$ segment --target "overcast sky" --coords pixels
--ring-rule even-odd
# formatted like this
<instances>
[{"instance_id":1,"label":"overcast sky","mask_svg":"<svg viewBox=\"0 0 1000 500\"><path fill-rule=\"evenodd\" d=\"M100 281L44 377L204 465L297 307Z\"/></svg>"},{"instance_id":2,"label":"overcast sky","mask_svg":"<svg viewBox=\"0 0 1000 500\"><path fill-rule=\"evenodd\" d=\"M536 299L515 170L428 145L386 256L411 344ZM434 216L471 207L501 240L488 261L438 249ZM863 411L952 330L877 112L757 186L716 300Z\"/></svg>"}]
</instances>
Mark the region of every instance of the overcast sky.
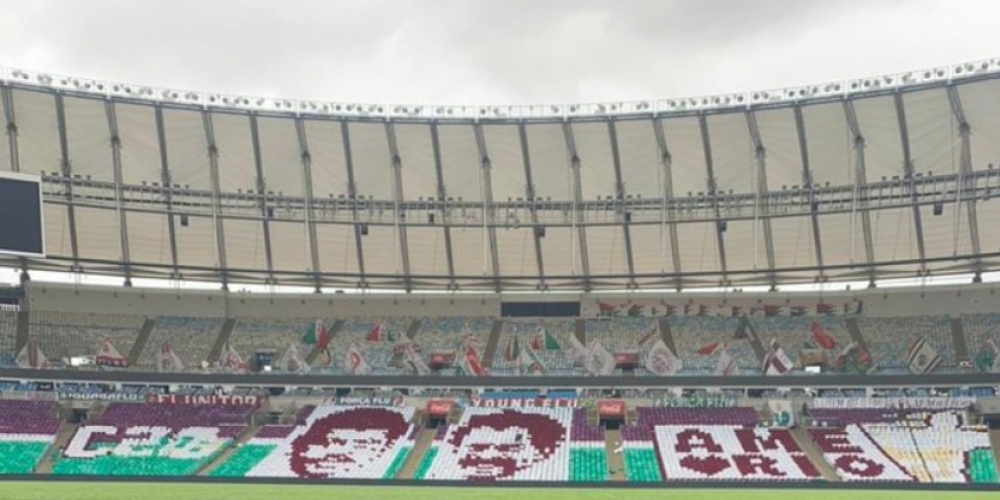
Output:
<instances>
[{"instance_id":1,"label":"overcast sky","mask_svg":"<svg viewBox=\"0 0 1000 500\"><path fill-rule=\"evenodd\" d=\"M269 96L365 102L470 103L557 103L675 97L806 84L933 66L1000 55L1000 2L993 0L867 0L863 1L797 0L653 0L645 1L493 0L224 1L220 0L0 0L0 65L184 89L244 93Z\"/></svg>"}]
</instances>

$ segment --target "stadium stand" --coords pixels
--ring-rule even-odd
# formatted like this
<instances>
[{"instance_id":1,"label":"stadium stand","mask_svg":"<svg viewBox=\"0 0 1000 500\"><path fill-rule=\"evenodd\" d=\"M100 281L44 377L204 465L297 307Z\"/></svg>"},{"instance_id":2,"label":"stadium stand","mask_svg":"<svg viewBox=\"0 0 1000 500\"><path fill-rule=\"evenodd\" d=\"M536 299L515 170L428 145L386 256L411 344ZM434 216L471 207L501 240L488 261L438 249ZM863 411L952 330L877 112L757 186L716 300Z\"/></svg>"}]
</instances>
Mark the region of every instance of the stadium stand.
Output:
<instances>
[{"instance_id":1,"label":"stadium stand","mask_svg":"<svg viewBox=\"0 0 1000 500\"><path fill-rule=\"evenodd\" d=\"M345 359L349 348L354 345L359 349L369 368L369 373L378 374L385 374L402 373L402 369L390 366L395 354L395 347L398 342L405 340L408 329L413 321L413 318L396 318L386 319L364 318L353 318L346 321L338 333L336 341L330 345L329 349L331 356L331 367L335 372L342 373L346 371Z\"/></svg>"},{"instance_id":2,"label":"stadium stand","mask_svg":"<svg viewBox=\"0 0 1000 500\"><path fill-rule=\"evenodd\" d=\"M17 326L17 312L0 310L0 366L8 366L13 365L17 355L16 348Z\"/></svg>"},{"instance_id":3,"label":"stadium stand","mask_svg":"<svg viewBox=\"0 0 1000 500\"><path fill-rule=\"evenodd\" d=\"M101 343L105 340L109 340L115 348L126 355L137 339L145 317L131 315L87 313L69 313L45 311L33 311L30 316L29 329L30 338L38 343L39 348L51 359L61 359L73 356L92 356L98 354Z\"/></svg>"},{"instance_id":4,"label":"stadium stand","mask_svg":"<svg viewBox=\"0 0 1000 500\"><path fill-rule=\"evenodd\" d=\"M482 349L487 345L493 322L493 318L479 317L436 317L421 319L421 327L414 341L421 347L421 355L425 363L430 364L430 357L434 352L454 351L467 342L471 342L475 346ZM447 374L454 373L453 369L441 372Z\"/></svg>"},{"instance_id":5,"label":"stadium stand","mask_svg":"<svg viewBox=\"0 0 1000 500\"><path fill-rule=\"evenodd\" d=\"M757 358L747 339L734 339L734 335L740 324L740 319L733 317L670 317L670 323L679 354L684 363L684 370L680 373L702 375L715 373L718 354L714 352L707 354L699 353L699 351L713 345L725 345L741 373L758 374L761 369L761 360Z\"/></svg>"},{"instance_id":6,"label":"stadium stand","mask_svg":"<svg viewBox=\"0 0 1000 500\"><path fill-rule=\"evenodd\" d=\"M223 320L217 318L159 317L156 321L156 325L137 364L140 369L153 371L158 369L158 361L164 346L169 346L182 362L185 369L190 370L198 369L207 358L222 326Z\"/></svg>"},{"instance_id":7,"label":"stadium stand","mask_svg":"<svg viewBox=\"0 0 1000 500\"><path fill-rule=\"evenodd\" d=\"M254 353L260 351L274 351L279 356L291 345L301 345L303 337L314 321L300 318L241 318L236 321L228 342L234 348L244 361L249 360Z\"/></svg>"},{"instance_id":8,"label":"stadium stand","mask_svg":"<svg viewBox=\"0 0 1000 500\"><path fill-rule=\"evenodd\" d=\"M856 319L873 358L883 372L909 373L907 356L910 346L916 341L922 338L935 350L942 360L941 367L954 367L956 363L949 319L945 316L873 317L861 317Z\"/></svg>"},{"instance_id":9,"label":"stadium stand","mask_svg":"<svg viewBox=\"0 0 1000 500\"><path fill-rule=\"evenodd\" d=\"M36 466L40 462L49 446L53 443L60 426L55 402L4 400L0 400L0 474L25 474L33 472Z\"/></svg>"},{"instance_id":10,"label":"stadium stand","mask_svg":"<svg viewBox=\"0 0 1000 500\"><path fill-rule=\"evenodd\" d=\"M584 375L583 367L575 366L572 360L565 352L565 347L569 346L569 337L575 334L575 321L563 319L518 319L506 319L499 339L499 343L493 361L493 375L517 375L521 373L522 360L520 354L522 350L529 349L540 358L544 365L544 371L551 375ZM555 341L546 343L547 335Z\"/></svg>"}]
</instances>

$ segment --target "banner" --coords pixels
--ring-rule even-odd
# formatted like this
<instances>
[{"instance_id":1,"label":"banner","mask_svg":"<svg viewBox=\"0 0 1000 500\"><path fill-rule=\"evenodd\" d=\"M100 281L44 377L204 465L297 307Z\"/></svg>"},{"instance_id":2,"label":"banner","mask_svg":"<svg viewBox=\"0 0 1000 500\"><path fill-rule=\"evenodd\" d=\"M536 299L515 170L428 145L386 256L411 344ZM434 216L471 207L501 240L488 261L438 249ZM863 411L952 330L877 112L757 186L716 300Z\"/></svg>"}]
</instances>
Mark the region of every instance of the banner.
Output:
<instances>
[{"instance_id":1,"label":"banner","mask_svg":"<svg viewBox=\"0 0 1000 500\"><path fill-rule=\"evenodd\" d=\"M146 396L146 402L152 404L176 405L185 406L211 405L216 406L253 406L258 407L262 405L266 397L254 395L198 395L154 394Z\"/></svg>"},{"instance_id":2,"label":"banner","mask_svg":"<svg viewBox=\"0 0 1000 500\"><path fill-rule=\"evenodd\" d=\"M475 407L496 408L529 408L533 407L544 408L567 407L573 408L581 406L578 399L550 399L546 398L524 399L502 399L482 398L477 396L470 399L469 406Z\"/></svg>"},{"instance_id":3,"label":"banner","mask_svg":"<svg viewBox=\"0 0 1000 500\"><path fill-rule=\"evenodd\" d=\"M897 409L902 408L920 410L939 410L967 408L975 403L976 399L972 397L944 397L934 398L928 397L924 398L918 397L889 397L887 398L815 398L810 406L814 408L839 409L856 409L861 408L884 409Z\"/></svg>"},{"instance_id":4,"label":"banner","mask_svg":"<svg viewBox=\"0 0 1000 500\"><path fill-rule=\"evenodd\" d=\"M614 354L614 359L616 367L635 367L639 361L639 354L635 351L616 351Z\"/></svg>"},{"instance_id":5,"label":"banner","mask_svg":"<svg viewBox=\"0 0 1000 500\"><path fill-rule=\"evenodd\" d=\"M431 353L430 358L430 364L432 369L439 369L446 368L451 366L455 357L455 353L452 351L440 351Z\"/></svg>"},{"instance_id":6,"label":"banner","mask_svg":"<svg viewBox=\"0 0 1000 500\"><path fill-rule=\"evenodd\" d=\"M624 400L600 400L597 404L598 412L600 418L619 419L624 419L626 415L626 405Z\"/></svg>"},{"instance_id":7,"label":"banner","mask_svg":"<svg viewBox=\"0 0 1000 500\"><path fill-rule=\"evenodd\" d=\"M60 390L57 397L61 400L105 401L114 402L134 402L138 403L147 401L147 395L143 394L136 394L115 392L105 393L99 393L79 391L72 391Z\"/></svg>"},{"instance_id":8,"label":"banner","mask_svg":"<svg viewBox=\"0 0 1000 500\"><path fill-rule=\"evenodd\" d=\"M324 400L324 404L328 404L332 403L341 406L358 406L381 407L400 407L405 405L405 397L399 395L395 396L368 397L354 396L331 397Z\"/></svg>"},{"instance_id":9,"label":"banner","mask_svg":"<svg viewBox=\"0 0 1000 500\"><path fill-rule=\"evenodd\" d=\"M129 362L112 343L109 339L105 338L101 342L98 349L98 354L95 359L95 364L102 367L115 368L125 368L129 366Z\"/></svg>"},{"instance_id":10,"label":"banner","mask_svg":"<svg viewBox=\"0 0 1000 500\"><path fill-rule=\"evenodd\" d=\"M647 356L646 363L646 369L655 374L661 376L671 376L681 371L683 367L683 363L666 345L662 340L658 340L654 345Z\"/></svg>"},{"instance_id":11,"label":"banner","mask_svg":"<svg viewBox=\"0 0 1000 500\"><path fill-rule=\"evenodd\" d=\"M448 416L451 412L455 405L454 401L450 400L443 400L438 399L434 400L430 400L427 404L427 414L433 417L443 418Z\"/></svg>"},{"instance_id":12,"label":"banner","mask_svg":"<svg viewBox=\"0 0 1000 500\"><path fill-rule=\"evenodd\" d=\"M922 374L932 372L942 363L942 359L934 348L927 342L925 338L920 338L912 344L908 353L908 366L911 372L915 374Z\"/></svg>"},{"instance_id":13,"label":"banner","mask_svg":"<svg viewBox=\"0 0 1000 500\"><path fill-rule=\"evenodd\" d=\"M697 395L699 396L681 397L673 397L659 398L654 401L654 406L658 407L681 408L729 408L738 406L739 400L738 398L719 395Z\"/></svg>"}]
</instances>

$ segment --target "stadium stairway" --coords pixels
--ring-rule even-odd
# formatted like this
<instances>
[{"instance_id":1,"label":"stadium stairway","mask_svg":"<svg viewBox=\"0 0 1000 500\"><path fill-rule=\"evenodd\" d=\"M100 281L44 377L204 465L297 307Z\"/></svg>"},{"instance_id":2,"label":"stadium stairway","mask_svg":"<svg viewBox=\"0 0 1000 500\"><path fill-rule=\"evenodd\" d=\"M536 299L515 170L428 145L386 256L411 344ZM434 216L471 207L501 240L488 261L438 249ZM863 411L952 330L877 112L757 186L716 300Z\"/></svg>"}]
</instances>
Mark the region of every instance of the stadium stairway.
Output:
<instances>
[{"instance_id":1,"label":"stadium stairway","mask_svg":"<svg viewBox=\"0 0 1000 500\"><path fill-rule=\"evenodd\" d=\"M495 353L499 344L500 336L504 326L504 322L502 319L498 319L493 322L490 336L487 342L483 357L480 361L483 366L491 369Z\"/></svg>"},{"instance_id":2,"label":"stadium stairway","mask_svg":"<svg viewBox=\"0 0 1000 500\"><path fill-rule=\"evenodd\" d=\"M327 331L329 340L330 340L331 344L346 322L344 319L337 319L334 323ZM306 356L305 361L310 365L320 353L319 346L317 343Z\"/></svg>"},{"instance_id":3,"label":"stadium stairway","mask_svg":"<svg viewBox=\"0 0 1000 500\"><path fill-rule=\"evenodd\" d=\"M658 322L658 326L661 338L669 349L674 353L678 353L674 339L673 340L672 330L670 326L669 318L663 317L665 318L659 318Z\"/></svg>"},{"instance_id":4,"label":"stadium stairway","mask_svg":"<svg viewBox=\"0 0 1000 500\"><path fill-rule=\"evenodd\" d=\"M991 445L994 455L995 463L998 469L998 474L1000 474L1000 430L989 430L989 436Z\"/></svg>"},{"instance_id":5,"label":"stadium stairway","mask_svg":"<svg viewBox=\"0 0 1000 500\"><path fill-rule=\"evenodd\" d=\"M231 336L236 324L236 319L232 318L227 318L224 323L207 357L207 362L214 363L218 361L224 347L231 337Z\"/></svg>"},{"instance_id":6,"label":"stadium stairway","mask_svg":"<svg viewBox=\"0 0 1000 500\"><path fill-rule=\"evenodd\" d=\"M797 426L791 429L791 433L793 437L809 459L817 469L823 476L826 481L833 482L838 482L842 480L830 463L825 460L821 451L809 435L806 429L802 426Z\"/></svg>"},{"instance_id":7,"label":"stadium stairway","mask_svg":"<svg viewBox=\"0 0 1000 500\"><path fill-rule=\"evenodd\" d=\"M138 362L142 353L146 346L156 323L155 319L147 318L144 321L139 334L135 342L129 351L128 356L128 361L131 366L135 366Z\"/></svg>"},{"instance_id":8,"label":"stadium stairway","mask_svg":"<svg viewBox=\"0 0 1000 500\"><path fill-rule=\"evenodd\" d=\"M969 354L968 346L964 330L964 326L961 317L954 317L950 319L952 337L955 354L955 358L956 362L960 363L971 360Z\"/></svg>"},{"instance_id":9,"label":"stadium stairway","mask_svg":"<svg viewBox=\"0 0 1000 500\"><path fill-rule=\"evenodd\" d=\"M626 481L625 466L621 449L622 443L621 434L619 430L609 430L605 430L606 450L608 470L608 477L610 481Z\"/></svg>"},{"instance_id":10,"label":"stadium stairway","mask_svg":"<svg viewBox=\"0 0 1000 500\"><path fill-rule=\"evenodd\" d=\"M46 451L42 458L36 466L34 472L36 474L52 474L55 461L52 459L57 455L67 446L77 430L79 424L72 424L63 422L56 436L56 438Z\"/></svg>"},{"instance_id":11,"label":"stadium stairway","mask_svg":"<svg viewBox=\"0 0 1000 500\"><path fill-rule=\"evenodd\" d=\"M870 352L864 338L856 318L853 317L849 317L844 320L852 341L861 349L867 352Z\"/></svg>"},{"instance_id":12,"label":"stadium stairway","mask_svg":"<svg viewBox=\"0 0 1000 500\"><path fill-rule=\"evenodd\" d=\"M200 476L208 476L217 468L228 461L239 448L244 444L250 441L260 431L261 427L252 425L246 427L235 443L228 446L213 459L198 470L195 475Z\"/></svg>"},{"instance_id":13,"label":"stadium stairway","mask_svg":"<svg viewBox=\"0 0 1000 500\"><path fill-rule=\"evenodd\" d=\"M578 319L575 323L574 335L579 342L584 345L587 345L587 337L586 332L587 328L587 324L585 319Z\"/></svg>"},{"instance_id":14,"label":"stadium stairway","mask_svg":"<svg viewBox=\"0 0 1000 500\"><path fill-rule=\"evenodd\" d=\"M408 456L396 476L397 479L414 479L417 470L434 441L437 430L424 428L420 431L416 440L413 449Z\"/></svg>"},{"instance_id":15,"label":"stadium stairway","mask_svg":"<svg viewBox=\"0 0 1000 500\"><path fill-rule=\"evenodd\" d=\"M759 362L763 363L767 352L762 343L752 322L746 318L741 318L740 321L742 325L750 334L748 340L752 349L757 357Z\"/></svg>"},{"instance_id":16,"label":"stadium stairway","mask_svg":"<svg viewBox=\"0 0 1000 500\"><path fill-rule=\"evenodd\" d=\"M411 340L414 340L421 330L422 326L422 320L416 319L411 322L406 332L407 337Z\"/></svg>"}]
</instances>

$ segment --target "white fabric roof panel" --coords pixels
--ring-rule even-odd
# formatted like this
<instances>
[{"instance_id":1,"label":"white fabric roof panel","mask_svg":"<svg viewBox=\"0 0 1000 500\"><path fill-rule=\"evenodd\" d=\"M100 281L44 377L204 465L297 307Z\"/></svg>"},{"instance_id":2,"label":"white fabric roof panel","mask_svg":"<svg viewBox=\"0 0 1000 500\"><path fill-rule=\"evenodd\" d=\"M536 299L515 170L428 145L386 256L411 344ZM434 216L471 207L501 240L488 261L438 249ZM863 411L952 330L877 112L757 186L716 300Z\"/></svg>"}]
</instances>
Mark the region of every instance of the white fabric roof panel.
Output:
<instances>
[{"instance_id":1,"label":"white fabric roof panel","mask_svg":"<svg viewBox=\"0 0 1000 500\"><path fill-rule=\"evenodd\" d=\"M138 185L144 181L160 183L162 171L154 108L147 106L115 103L115 111L121 144L122 177L125 184Z\"/></svg>"},{"instance_id":2,"label":"white fabric roof panel","mask_svg":"<svg viewBox=\"0 0 1000 500\"><path fill-rule=\"evenodd\" d=\"M128 212L126 221L128 228L130 258L133 263L150 264L172 266L171 246L168 219L168 215L140 212ZM260 265L255 269L263 269L264 265ZM246 233L252 237L252 232Z\"/></svg>"},{"instance_id":3,"label":"white fabric roof panel","mask_svg":"<svg viewBox=\"0 0 1000 500\"><path fill-rule=\"evenodd\" d=\"M89 176L93 181L114 182L110 131L104 103L95 99L66 97L64 101L67 140L72 171L76 175Z\"/></svg>"},{"instance_id":4,"label":"white fabric roof panel","mask_svg":"<svg viewBox=\"0 0 1000 500\"><path fill-rule=\"evenodd\" d=\"M972 149L972 170L978 170L986 169L990 163L1000 166L1000 142L996 139L1000 131L1000 78L958 86L958 91L966 119L970 127L970 138Z\"/></svg>"},{"instance_id":5,"label":"white fabric roof panel","mask_svg":"<svg viewBox=\"0 0 1000 500\"><path fill-rule=\"evenodd\" d=\"M580 160L580 172L583 200L603 199L609 196L614 196L616 180L608 126L606 122L588 122L586 123L576 123L571 126L578 156Z\"/></svg>"},{"instance_id":6,"label":"white fabric roof panel","mask_svg":"<svg viewBox=\"0 0 1000 500\"><path fill-rule=\"evenodd\" d=\"M459 276L471 276L486 277L492 275L491 266L492 265L488 242L484 238L485 231L481 228L469 227L455 227L450 229L450 235L452 243L455 274ZM505 235L506 231L498 229L498 241L501 235ZM505 271L501 267L501 272ZM532 256L532 264L534 259Z\"/></svg>"},{"instance_id":7,"label":"white fabric roof panel","mask_svg":"<svg viewBox=\"0 0 1000 500\"><path fill-rule=\"evenodd\" d=\"M904 94L903 101L909 137L911 155L915 173L927 174L931 172L938 174L951 174L958 171L961 143L958 133L958 127L954 119L946 91L941 88Z\"/></svg>"},{"instance_id":8,"label":"white fabric roof panel","mask_svg":"<svg viewBox=\"0 0 1000 500\"><path fill-rule=\"evenodd\" d=\"M47 93L16 89L12 91L17 129L19 168L20 173L36 174L42 171L59 173L61 167L60 162L62 155L59 144L57 119L54 95Z\"/></svg>"},{"instance_id":9,"label":"white fabric roof panel","mask_svg":"<svg viewBox=\"0 0 1000 500\"><path fill-rule=\"evenodd\" d=\"M745 115L741 113L727 113L707 117L707 122L711 146L713 167L717 188L721 192L732 191L736 193L756 192L756 164L754 148Z\"/></svg>"},{"instance_id":10,"label":"white fabric roof panel","mask_svg":"<svg viewBox=\"0 0 1000 500\"><path fill-rule=\"evenodd\" d=\"M497 228L497 239L499 270L501 276L525 276L538 277L538 267L534 243L533 229L529 227L521 227L517 228ZM543 260L546 274L555 274L548 267L549 263L548 256L543 252ZM569 251L562 255L552 257L565 263L569 263ZM559 261L552 264L558 268ZM542 238L544 250L544 241L548 236Z\"/></svg>"},{"instance_id":11,"label":"white fabric roof panel","mask_svg":"<svg viewBox=\"0 0 1000 500\"><path fill-rule=\"evenodd\" d=\"M779 190L783 186L801 185L803 177L802 158L793 108L782 108L755 112L755 116L762 143L765 150L767 188L772 191Z\"/></svg>"},{"instance_id":12,"label":"white fabric roof panel","mask_svg":"<svg viewBox=\"0 0 1000 500\"><path fill-rule=\"evenodd\" d=\"M46 252L48 256L72 258L73 255L69 220L66 206L52 203L46 203L44 207L44 223Z\"/></svg>"},{"instance_id":13,"label":"white fabric roof panel","mask_svg":"<svg viewBox=\"0 0 1000 500\"><path fill-rule=\"evenodd\" d=\"M344 274L358 274L359 270L355 234L355 226L340 224L315 224L319 251L320 267L323 273Z\"/></svg>"},{"instance_id":14,"label":"white fabric roof panel","mask_svg":"<svg viewBox=\"0 0 1000 500\"><path fill-rule=\"evenodd\" d=\"M683 197L689 193L707 192L707 180L708 176L701 131L698 119L694 117L668 119L662 120L667 143L672 160L672 176L673 192L676 197Z\"/></svg>"},{"instance_id":15,"label":"white fabric roof panel","mask_svg":"<svg viewBox=\"0 0 1000 500\"><path fill-rule=\"evenodd\" d=\"M811 217L804 216L796 217L779 217L771 219L771 227L775 257L775 267L780 268L796 268L813 266L817 265Z\"/></svg>"},{"instance_id":16,"label":"white fabric roof panel","mask_svg":"<svg viewBox=\"0 0 1000 500\"><path fill-rule=\"evenodd\" d=\"M407 228L407 246L409 253L410 273L416 275L425 275L447 276L448 272L447 253L446 249L444 231L442 227L415 226ZM473 247L467 251L474 251Z\"/></svg>"},{"instance_id":17,"label":"white fabric roof panel","mask_svg":"<svg viewBox=\"0 0 1000 500\"><path fill-rule=\"evenodd\" d=\"M263 222L259 221L240 219L227 219L223 221L226 238L226 255L228 267L232 269L249 270L267 270L266 251ZM272 241L279 246L283 243L272 234Z\"/></svg>"},{"instance_id":18,"label":"white fabric roof panel","mask_svg":"<svg viewBox=\"0 0 1000 500\"><path fill-rule=\"evenodd\" d=\"M117 213L115 209L104 209L78 206L74 208L78 242L78 249L81 259L92 259L112 261L117 261L122 258L119 227Z\"/></svg>"},{"instance_id":19,"label":"white fabric roof panel","mask_svg":"<svg viewBox=\"0 0 1000 500\"><path fill-rule=\"evenodd\" d=\"M567 200L572 199L573 188L572 183L572 173L564 133L560 124L540 124L527 126L527 140L531 163L532 179L534 185L536 196L556 200Z\"/></svg>"},{"instance_id":20,"label":"white fabric roof panel","mask_svg":"<svg viewBox=\"0 0 1000 500\"><path fill-rule=\"evenodd\" d=\"M579 238L574 230L570 227L547 227L545 236L540 239L544 269L545 275L572 276L582 275L581 253L579 249ZM531 251L531 247L527 247L526 251Z\"/></svg>"},{"instance_id":21,"label":"white fabric roof panel","mask_svg":"<svg viewBox=\"0 0 1000 500\"><path fill-rule=\"evenodd\" d=\"M848 213L839 213L835 214L826 214L818 218L819 222L820 243L823 255L823 264L827 266L866 265L866 260L865 246L861 219L859 215L854 216L854 223L852 227L852 214ZM874 220L871 224L874 228ZM852 228L854 232L852 238Z\"/></svg>"},{"instance_id":22,"label":"white fabric roof panel","mask_svg":"<svg viewBox=\"0 0 1000 500\"><path fill-rule=\"evenodd\" d=\"M402 275L402 267L400 263L399 242L394 226L384 226L368 225L368 235L362 237L362 247L364 251L364 262L366 274L381 275Z\"/></svg>"},{"instance_id":23,"label":"white fabric roof panel","mask_svg":"<svg viewBox=\"0 0 1000 500\"><path fill-rule=\"evenodd\" d=\"M903 209L891 209L879 210L872 213L871 218L872 234L875 262L918 259L919 256L914 226L912 209L908 207Z\"/></svg>"},{"instance_id":24,"label":"white fabric roof panel","mask_svg":"<svg viewBox=\"0 0 1000 500\"><path fill-rule=\"evenodd\" d=\"M891 96L878 97L853 100L860 131L865 140L865 156L866 178L869 182L874 182L879 180L883 177L890 179L894 176L902 177L904 174L902 145L895 102Z\"/></svg>"},{"instance_id":25,"label":"white fabric roof panel","mask_svg":"<svg viewBox=\"0 0 1000 500\"><path fill-rule=\"evenodd\" d=\"M524 156L518 127L511 125L483 125L483 133L486 144L486 152L490 159L491 167L491 181L494 201L501 201L510 198L525 197L527 185L524 162ZM450 175L446 171L445 182L451 184Z\"/></svg>"},{"instance_id":26,"label":"white fabric roof panel","mask_svg":"<svg viewBox=\"0 0 1000 500\"><path fill-rule=\"evenodd\" d=\"M716 236L717 226L714 222L710 223L697 222L677 224L677 229L679 245L680 262L683 272L703 272L720 270L718 245Z\"/></svg>"},{"instance_id":27,"label":"white fabric roof panel","mask_svg":"<svg viewBox=\"0 0 1000 500\"><path fill-rule=\"evenodd\" d=\"M806 141L806 145L813 181L819 184L829 183L833 186L851 185L854 181L854 157L853 138L850 133L842 103L835 102L826 104L803 106L802 110ZM790 185L801 185L801 180ZM773 191L776 186L769 186Z\"/></svg>"},{"instance_id":28,"label":"white fabric roof panel","mask_svg":"<svg viewBox=\"0 0 1000 500\"><path fill-rule=\"evenodd\" d=\"M289 119L260 117L258 121L258 130L261 153L262 167L266 189L287 196L301 197L305 196L300 148L294 121Z\"/></svg>"},{"instance_id":29,"label":"white fabric roof panel","mask_svg":"<svg viewBox=\"0 0 1000 500\"><path fill-rule=\"evenodd\" d=\"M310 271L309 247L304 224L296 222L269 221L269 229L271 236L271 245L274 270L278 271L303 273ZM227 239L227 248L229 243Z\"/></svg>"},{"instance_id":30,"label":"white fabric roof panel","mask_svg":"<svg viewBox=\"0 0 1000 500\"><path fill-rule=\"evenodd\" d=\"M759 222L755 223L752 219L728 220L726 230L723 234L726 254L726 266L728 271L743 271L754 270L765 271L768 267L766 244L763 233L762 224Z\"/></svg>"},{"instance_id":31,"label":"white fabric roof panel","mask_svg":"<svg viewBox=\"0 0 1000 500\"><path fill-rule=\"evenodd\" d=\"M942 214L937 216L933 215L933 206L925 205L920 208L921 218L923 229L926 257L930 259L960 255L968 255L972 253L972 249L968 215L965 202L960 207L954 204L947 205Z\"/></svg>"},{"instance_id":32,"label":"white fabric roof panel","mask_svg":"<svg viewBox=\"0 0 1000 500\"><path fill-rule=\"evenodd\" d=\"M311 169L313 194L315 198L327 198L331 196L346 195L348 191L348 178L342 136L342 127L340 122L320 120L305 120L304 125L311 161Z\"/></svg>"},{"instance_id":33,"label":"white fabric roof panel","mask_svg":"<svg viewBox=\"0 0 1000 500\"><path fill-rule=\"evenodd\" d=\"M7 121L6 106L5 99L0 98L0 119L5 132L1 138L0 136L0 170L12 170L10 149L9 147L8 136L6 133Z\"/></svg>"},{"instance_id":34,"label":"white fabric roof panel","mask_svg":"<svg viewBox=\"0 0 1000 500\"><path fill-rule=\"evenodd\" d=\"M218 149L218 163L220 187L220 192L234 193L238 191L257 193L257 176L255 159L253 154L250 121L247 116L227 113L212 113L212 121L215 143Z\"/></svg>"},{"instance_id":35,"label":"white fabric roof panel","mask_svg":"<svg viewBox=\"0 0 1000 500\"><path fill-rule=\"evenodd\" d=\"M593 226L587 228L586 233L589 266L591 275L623 275L628 273L627 262L627 250L625 244L622 226Z\"/></svg>"},{"instance_id":36,"label":"white fabric roof panel","mask_svg":"<svg viewBox=\"0 0 1000 500\"><path fill-rule=\"evenodd\" d=\"M417 201L421 198L426 199L436 198L437 192L437 175L432 144L430 127L425 124L394 124L398 152L401 162L400 174L402 185L403 200Z\"/></svg>"},{"instance_id":37,"label":"white fabric roof panel","mask_svg":"<svg viewBox=\"0 0 1000 500\"><path fill-rule=\"evenodd\" d=\"M179 222L180 218L175 222L175 236L177 244L178 266L209 267L215 267L219 266L215 235L215 229L213 221L210 217L190 216L186 227Z\"/></svg>"},{"instance_id":38,"label":"white fabric roof panel","mask_svg":"<svg viewBox=\"0 0 1000 500\"><path fill-rule=\"evenodd\" d=\"M164 109L163 113L164 131L166 139L168 158L168 166L173 184L183 186L187 185L195 189L211 189L211 173L209 162L207 138L201 113L186 110Z\"/></svg>"},{"instance_id":39,"label":"white fabric roof panel","mask_svg":"<svg viewBox=\"0 0 1000 500\"><path fill-rule=\"evenodd\" d=\"M661 225L644 224L642 225L631 225L630 232L633 253L634 269L636 274L670 273L674 271L673 267L671 249L669 227Z\"/></svg>"},{"instance_id":40,"label":"white fabric roof panel","mask_svg":"<svg viewBox=\"0 0 1000 500\"><path fill-rule=\"evenodd\" d=\"M390 200L394 199L392 174L391 169L391 158L384 124L376 123L363 123L353 122L348 124L350 135L354 177L358 194L362 196L372 196L378 200Z\"/></svg>"},{"instance_id":41,"label":"white fabric roof panel","mask_svg":"<svg viewBox=\"0 0 1000 500\"><path fill-rule=\"evenodd\" d=\"M653 129L652 120L644 119L616 122L616 127L622 175L626 193L640 195L646 199L659 198L664 191L663 169L660 152Z\"/></svg>"},{"instance_id":42,"label":"white fabric roof panel","mask_svg":"<svg viewBox=\"0 0 1000 500\"><path fill-rule=\"evenodd\" d=\"M481 201L483 192L482 168L473 127L468 125L438 125L438 136L444 185L447 196L456 200L461 199L468 202L473 201ZM493 170L493 184L495 193L497 188L497 174L507 174L506 170L510 168L517 168L521 170L521 176L523 180L523 166L518 162L516 167L498 165L491 159ZM437 177L429 177L427 181L434 181ZM436 191L431 196L436 198ZM499 168L505 169L502 173Z\"/></svg>"}]
</instances>

